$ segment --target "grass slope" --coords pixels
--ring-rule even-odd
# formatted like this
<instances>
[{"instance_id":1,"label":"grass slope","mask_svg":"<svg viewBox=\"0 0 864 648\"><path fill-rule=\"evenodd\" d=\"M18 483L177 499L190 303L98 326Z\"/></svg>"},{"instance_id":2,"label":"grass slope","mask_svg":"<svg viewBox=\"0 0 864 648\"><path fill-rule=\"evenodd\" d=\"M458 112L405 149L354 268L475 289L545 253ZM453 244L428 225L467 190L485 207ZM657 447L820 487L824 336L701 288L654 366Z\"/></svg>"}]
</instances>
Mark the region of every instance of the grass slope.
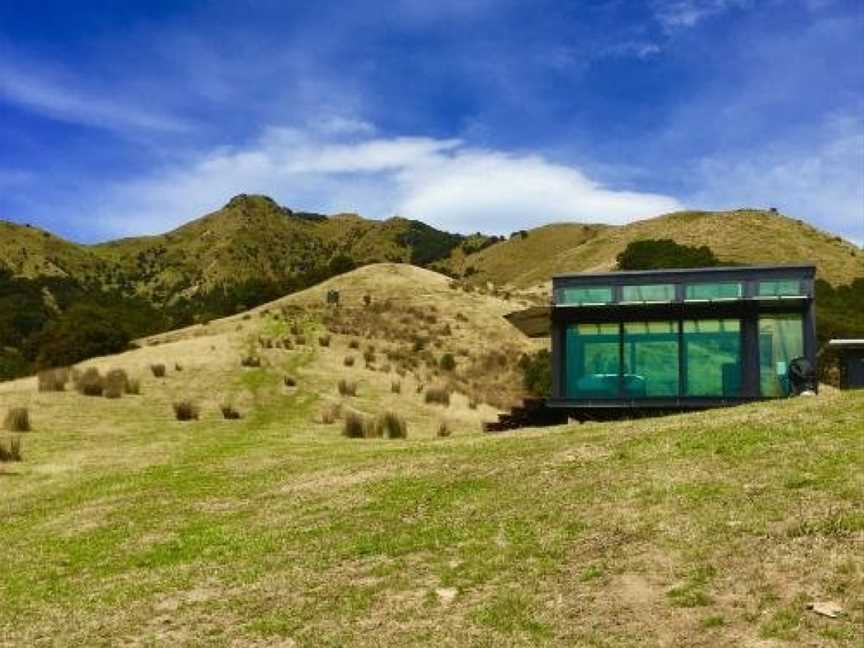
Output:
<instances>
[{"instance_id":1,"label":"grass slope","mask_svg":"<svg viewBox=\"0 0 864 648\"><path fill-rule=\"evenodd\" d=\"M673 238L677 243L695 246L707 245L723 261L752 264L812 261L817 265L819 276L836 285L846 284L864 275L864 252L840 238L814 228L801 221L770 212L753 210L737 210L729 212L681 212L638 221L622 227L579 226L571 224L548 225L528 232L527 238L513 238L466 257L453 256L449 261L451 268L462 274L470 266L478 272L470 277L475 281L527 287L546 282L556 273L615 270L616 257L632 240Z\"/></svg>"},{"instance_id":2,"label":"grass slope","mask_svg":"<svg viewBox=\"0 0 864 648\"><path fill-rule=\"evenodd\" d=\"M862 637L864 581L862 487L864 394L825 390L818 397L650 420L571 426L492 436L479 433L479 421L495 413L487 405L473 411L459 398L447 409L424 403L408 373L401 395L389 391L393 374L341 365L352 336L334 335L328 348L305 344L290 349L255 349L258 337L288 335L282 307L310 340L324 329L314 306L326 286L238 317L167 335L134 352L89 362L103 369L120 366L142 379L141 395L109 400L66 393L38 393L33 378L0 384L0 416L10 407L29 405L34 431L23 434L25 462L0 467L0 601L0 645L81 645L276 646L500 646L857 646ZM363 413L394 409L409 420L408 440L348 440L318 418L321 406L340 400L334 382L345 375L359 381L358 397L344 402ZM349 310L371 288L375 298L409 299L409 285L422 303L450 290L438 276L418 269L386 265L334 279ZM495 332L470 323L491 316L495 298L461 294L467 315L462 334L486 338ZM202 420L180 424L171 417L171 402L189 397L202 406ZM834 621L805 610L807 601L839 601L847 615ZM231 400L245 416L239 421L222 421L215 406ZM240 368L239 357L252 351L262 356L262 368ZM157 361L168 364L168 377L155 379L146 368ZM452 437L434 436L442 416L451 421ZM298 378L294 389L281 384L285 373Z\"/></svg>"},{"instance_id":3,"label":"grass slope","mask_svg":"<svg viewBox=\"0 0 864 648\"><path fill-rule=\"evenodd\" d=\"M190 296L248 280L290 285L292 281L302 283L313 273L323 273L336 255L345 255L356 264L380 261L425 263L447 255L463 238L437 230L418 222L396 217L383 221L369 220L348 213L331 217L290 211L266 196L242 195L233 198L223 208L162 235L127 238L90 246L69 243L40 230L0 222L0 265L6 265L19 275L33 277L48 274L63 274L79 280L111 287L121 287L145 296L157 303L166 303L179 296Z\"/></svg>"}]
</instances>

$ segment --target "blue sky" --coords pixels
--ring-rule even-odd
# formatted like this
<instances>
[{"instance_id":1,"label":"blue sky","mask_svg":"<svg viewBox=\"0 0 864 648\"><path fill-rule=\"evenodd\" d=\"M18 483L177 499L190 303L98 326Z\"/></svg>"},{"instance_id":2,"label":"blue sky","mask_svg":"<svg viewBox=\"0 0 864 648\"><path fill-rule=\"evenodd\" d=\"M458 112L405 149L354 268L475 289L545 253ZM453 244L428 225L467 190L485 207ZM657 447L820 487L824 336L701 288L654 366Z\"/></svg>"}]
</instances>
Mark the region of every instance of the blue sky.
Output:
<instances>
[{"instance_id":1,"label":"blue sky","mask_svg":"<svg viewBox=\"0 0 864 648\"><path fill-rule=\"evenodd\" d=\"M236 192L266 193L291 208L332 213L349 210L382 219L398 213L450 230L504 233L553 221L626 222L681 208L774 207L859 243L864 241L864 7L860 0L590 0L579 2L488 0L391 0L387 2L179 1L0 2L0 219L38 224L79 242L164 231L221 206Z\"/></svg>"}]
</instances>

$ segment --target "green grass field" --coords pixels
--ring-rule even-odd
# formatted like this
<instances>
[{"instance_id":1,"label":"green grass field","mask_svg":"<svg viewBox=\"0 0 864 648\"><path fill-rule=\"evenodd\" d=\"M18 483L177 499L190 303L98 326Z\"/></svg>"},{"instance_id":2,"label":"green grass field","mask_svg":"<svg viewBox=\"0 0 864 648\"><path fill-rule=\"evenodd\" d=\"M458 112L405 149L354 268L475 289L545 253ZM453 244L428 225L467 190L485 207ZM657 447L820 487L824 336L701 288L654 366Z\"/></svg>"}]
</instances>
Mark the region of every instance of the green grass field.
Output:
<instances>
[{"instance_id":1,"label":"green grass field","mask_svg":"<svg viewBox=\"0 0 864 648\"><path fill-rule=\"evenodd\" d=\"M189 349L187 366L161 381L146 375L140 395L112 401L65 393L35 393L32 380L13 383L0 392L0 410L27 399L35 431L23 434L25 462L0 466L0 645L345 646L860 646L862 635L864 579L862 472L864 465L864 393L824 392L818 397L658 419L565 426L492 436L457 418L451 438L436 438L419 402L405 396L403 410L413 417L408 440L350 440L317 419L328 377L315 350L295 353L268 367L240 372ZM182 392L206 400L215 390L241 404L242 421L222 421L210 406L197 422L174 422L168 404ZM840 602L846 616L830 620L805 609L808 601ZM156 346L120 358L135 369L165 350ZM285 370L300 376L296 390L281 387ZM382 400L384 390L370 383L366 405Z\"/></svg>"}]
</instances>

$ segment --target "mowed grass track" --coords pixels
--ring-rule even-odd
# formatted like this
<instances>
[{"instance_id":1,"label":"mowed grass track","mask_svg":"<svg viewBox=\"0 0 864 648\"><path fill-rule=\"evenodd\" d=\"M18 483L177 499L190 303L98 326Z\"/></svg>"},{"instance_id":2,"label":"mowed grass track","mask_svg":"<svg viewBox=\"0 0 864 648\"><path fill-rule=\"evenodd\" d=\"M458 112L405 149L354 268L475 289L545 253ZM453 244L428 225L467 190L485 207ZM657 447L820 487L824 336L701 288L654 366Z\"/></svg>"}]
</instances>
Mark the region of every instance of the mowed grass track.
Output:
<instances>
[{"instance_id":1,"label":"mowed grass track","mask_svg":"<svg viewBox=\"0 0 864 648\"><path fill-rule=\"evenodd\" d=\"M48 406L32 411L36 430L23 436L26 463L4 465L0 486L0 645L429 646L857 646L862 642L864 393L824 392L820 397L650 420L568 426L493 436L459 428L451 438L411 437L407 440L345 440L335 427L314 423L319 394L303 386L302 364L295 362L302 378L296 391L281 388L281 369L265 368L221 376L246 394L244 420L229 423L207 413L199 422L176 423L148 381L140 398L88 399L71 393L38 395L78 414L44 421ZM805 609L812 600L835 600L844 607L847 616L833 621ZM215 377L186 370L185 389L206 388Z\"/></svg>"}]
</instances>

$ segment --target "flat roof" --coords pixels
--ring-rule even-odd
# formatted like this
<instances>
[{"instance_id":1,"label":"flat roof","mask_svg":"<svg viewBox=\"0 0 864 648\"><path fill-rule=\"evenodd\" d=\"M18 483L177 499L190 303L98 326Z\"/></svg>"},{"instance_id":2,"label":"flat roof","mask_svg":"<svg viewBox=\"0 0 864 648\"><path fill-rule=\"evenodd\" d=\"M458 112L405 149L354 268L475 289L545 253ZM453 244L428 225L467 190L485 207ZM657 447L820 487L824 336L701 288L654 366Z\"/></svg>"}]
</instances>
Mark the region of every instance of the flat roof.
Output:
<instances>
[{"instance_id":1,"label":"flat roof","mask_svg":"<svg viewBox=\"0 0 864 648\"><path fill-rule=\"evenodd\" d=\"M567 278L606 277L610 278L631 277L641 277L659 275L706 273L706 274L724 272L757 273L765 271L788 270L811 271L815 272L816 266L811 263L795 264L754 265L746 266L725 266L644 270L615 271L598 273L588 273L584 272L564 273L554 275L552 279Z\"/></svg>"}]
</instances>

